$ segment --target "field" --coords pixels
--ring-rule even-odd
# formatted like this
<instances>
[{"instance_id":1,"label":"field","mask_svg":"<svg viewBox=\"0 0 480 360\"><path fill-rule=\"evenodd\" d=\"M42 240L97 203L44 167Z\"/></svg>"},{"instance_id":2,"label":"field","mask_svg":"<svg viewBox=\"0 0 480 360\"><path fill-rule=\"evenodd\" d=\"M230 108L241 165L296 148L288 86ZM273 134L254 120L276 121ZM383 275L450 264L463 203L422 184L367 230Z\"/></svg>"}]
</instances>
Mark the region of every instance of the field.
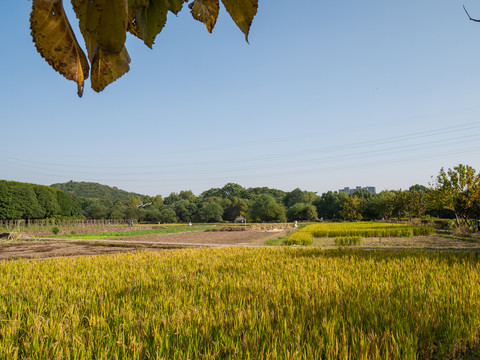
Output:
<instances>
[{"instance_id":1,"label":"field","mask_svg":"<svg viewBox=\"0 0 480 360\"><path fill-rule=\"evenodd\" d=\"M204 227L181 227L184 231L179 231L179 227L169 227L165 229L154 228L150 230L140 226L132 233L130 227L118 228L112 233L111 228L101 229L92 229L88 231L77 229L77 234L68 233L52 237L52 230L40 230L28 233L22 231L22 237L14 241L0 241L0 260L23 258L45 258L82 255L93 255L129 252L141 250L149 250L156 251L164 249L172 249L190 247L247 246L263 245L266 240L285 234L285 232L268 233L263 230L248 229L247 231L224 231L232 228L217 227L209 229L217 229L222 231L206 231ZM241 226L235 229L244 230Z\"/></svg>"},{"instance_id":2,"label":"field","mask_svg":"<svg viewBox=\"0 0 480 360\"><path fill-rule=\"evenodd\" d=\"M0 358L62 359L118 358L213 359L235 358L272 359L443 359L456 356L474 346L480 338L480 265L478 253L331 250L292 248L237 248L191 249L37 261L0 261Z\"/></svg>"},{"instance_id":3,"label":"field","mask_svg":"<svg viewBox=\"0 0 480 360\"><path fill-rule=\"evenodd\" d=\"M0 359L126 358L141 359L450 359L469 354L464 360L480 360L480 245L474 238L469 241L425 234L425 228L412 237L413 229L378 223L351 223L330 225L327 237L313 237L325 231L326 224L309 225L294 233L228 227L192 228L187 227L151 228L141 227L117 229L95 229L102 232L75 234L64 233L53 239L51 230L30 234L17 241L0 241L0 259L18 259L0 262ZM334 236L352 237L359 229L370 235L354 246L370 250L337 248ZM300 235L313 240L310 247L263 246L270 243L282 244L289 237ZM42 262L19 259L23 258L45 258ZM404 248L423 248L429 251L400 250ZM96 256L64 256L103 254ZM431 251L453 249L457 251Z\"/></svg>"},{"instance_id":4,"label":"field","mask_svg":"<svg viewBox=\"0 0 480 360\"><path fill-rule=\"evenodd\" d=\"M434 233L433 227L424 226L406 225L402 224L369 222L355 222L353 223L325 223L310 225L300 230L300 232L306 232L317 238L324 237L350 236L371 237L409 237L423 235L430 235Z\"/></svg>"}]
</instances>

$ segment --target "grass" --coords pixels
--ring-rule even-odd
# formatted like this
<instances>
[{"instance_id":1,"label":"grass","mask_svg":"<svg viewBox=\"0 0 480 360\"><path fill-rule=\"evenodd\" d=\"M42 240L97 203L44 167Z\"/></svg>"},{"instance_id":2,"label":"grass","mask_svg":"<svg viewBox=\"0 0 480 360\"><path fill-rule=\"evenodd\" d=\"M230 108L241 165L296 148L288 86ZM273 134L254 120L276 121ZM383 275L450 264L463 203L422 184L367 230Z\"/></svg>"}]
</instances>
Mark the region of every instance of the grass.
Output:
<instances>
[{"instance_id":1,"label":"grass","mask_svg":"<svg viewBox=\"0 0 480 360\"><path fill-rule=\"evenodd\" d=\"M20 260L0 262L0 358L59 359L63 358L198 359L442 359L455 357L473 347L480 338L480 261L477 253L334 250L275 248L195 249L33 261Z\"/></svg>"},{"instance_id":2,"label":"grass","mask_svg":"<svg viewBox=\"0 0 480 360\"><path fill-rule=\"evenodd\" d=\"M288 239L288 236L283 236L275 238L271 239L268 239L265 243L265 245L270 246L275 246L284 245L286 240Z\"/></svg>"},{"instance_id":3,"label":"grass","mask_svg":"<svg viewBox=\"0 0 480 360\"><path fill-rule=\"evenodd\" d=\"M450 234L447 234L439 233L438 236L449 238L456 240L468 241L469 242L480 243L480 238L478 237L466 236L462 236Z\"/></svg>"},{"instance_id":4,"label":"grass","mask_svg":"<svg viewBox=\"0 0 480 360\"><path fill-rule=\"evenodd\" d=\"M122 237L135 236L157 234L163 234L184 232L193 231L203 230L211 228L211 226L190 227L182 226L172 226L162 229L136 230L113 232L104 232L90 233L76 234L72 234L52 235L47 238L63 238L86 239L96 239L107 238Z\"/></svg>"}]
</instances>

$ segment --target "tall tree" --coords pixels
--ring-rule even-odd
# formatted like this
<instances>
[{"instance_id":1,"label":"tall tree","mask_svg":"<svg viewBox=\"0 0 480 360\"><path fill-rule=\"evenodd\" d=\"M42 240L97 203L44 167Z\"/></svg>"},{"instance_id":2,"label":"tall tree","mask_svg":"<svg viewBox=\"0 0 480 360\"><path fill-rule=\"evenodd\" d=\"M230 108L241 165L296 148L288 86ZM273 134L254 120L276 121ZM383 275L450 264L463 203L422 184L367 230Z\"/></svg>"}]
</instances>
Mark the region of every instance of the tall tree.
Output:
<instances>
[{"instance_id":1,"label":"tall tree","mask_svg":"<svg viewBox=\"0 0 480 360\"><path fill-rule=\"evenodd\" d=\"M286 217L285 210L283 206L276 202L275 198L273 196L266 194L262 194L255 200L253 202L249 210L251 218L255 221L263 221L267 222L278 221L285 221Z\"/></svg>"},{"instance_id":2,"label":"tall tree","mask_svg":"<svg viewBox=\"0 0 480 360\"><path fill-rule=\"evenodd\" d=\"M428 196L431 203L431 207L436 208L444 208L454 211L457 224L470 225L470 209L474 204L479 195L480 189L480 173L476 175L476 171L472 166L460 164L459 165L446 171L442 167L436 178L436 180Z\"/></svg>"},{"instance_id":3,"label":"tall tree","mask_svg":"<svg viewBox=\"0 0 480 360\"><path fill-rule=\"evenodd\" d=\"M362 213L366 204L365 200L359 197L354 194L348 196L342 204L341 207L340 213L343 218L347 220L361 220L363 217Z\"/></svg>"}]
</instances>

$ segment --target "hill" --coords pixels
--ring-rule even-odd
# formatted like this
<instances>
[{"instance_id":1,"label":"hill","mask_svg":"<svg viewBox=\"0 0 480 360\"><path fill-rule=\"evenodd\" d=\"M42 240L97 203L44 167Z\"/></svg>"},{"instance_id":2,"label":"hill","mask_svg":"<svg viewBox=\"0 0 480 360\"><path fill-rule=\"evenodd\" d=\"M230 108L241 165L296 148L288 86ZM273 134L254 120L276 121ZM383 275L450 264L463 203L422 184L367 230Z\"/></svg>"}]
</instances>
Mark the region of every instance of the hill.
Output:
<instances>
[{"instance_id":1,"label":"hill","mask_svg":"<svg viewBox=\"0 0 480 360\"><path fill-rule=\"evenodd\" d=\"M119 189L118 188L91 182L76 182L71 180L70 182L53 184L50 186L63 191L71 195L80 197L89 198L111 200L112 202L119 201L127 201L134 196L142 198L145 196L143 195Z\"/></svg>"}]
</instances>

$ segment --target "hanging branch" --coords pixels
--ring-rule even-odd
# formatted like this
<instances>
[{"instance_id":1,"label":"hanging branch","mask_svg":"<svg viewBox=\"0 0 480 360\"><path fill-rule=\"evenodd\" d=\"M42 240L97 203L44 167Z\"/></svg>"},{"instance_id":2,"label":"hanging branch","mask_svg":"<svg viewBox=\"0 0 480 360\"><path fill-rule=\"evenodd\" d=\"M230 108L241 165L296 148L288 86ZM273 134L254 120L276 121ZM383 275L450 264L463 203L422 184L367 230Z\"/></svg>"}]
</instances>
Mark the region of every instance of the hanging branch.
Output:
<instances>
[{"instance_id":1,"label":"hanging branch","mask_svg":"<svg viewBox=\"0 0 480 360\"><path fill-rule=\"evenodd\" d=\"M463 6L464 10L471 21L480 22L480 19L475 19L470 16L464 5Z\"/></svg>"}]
</instances>

